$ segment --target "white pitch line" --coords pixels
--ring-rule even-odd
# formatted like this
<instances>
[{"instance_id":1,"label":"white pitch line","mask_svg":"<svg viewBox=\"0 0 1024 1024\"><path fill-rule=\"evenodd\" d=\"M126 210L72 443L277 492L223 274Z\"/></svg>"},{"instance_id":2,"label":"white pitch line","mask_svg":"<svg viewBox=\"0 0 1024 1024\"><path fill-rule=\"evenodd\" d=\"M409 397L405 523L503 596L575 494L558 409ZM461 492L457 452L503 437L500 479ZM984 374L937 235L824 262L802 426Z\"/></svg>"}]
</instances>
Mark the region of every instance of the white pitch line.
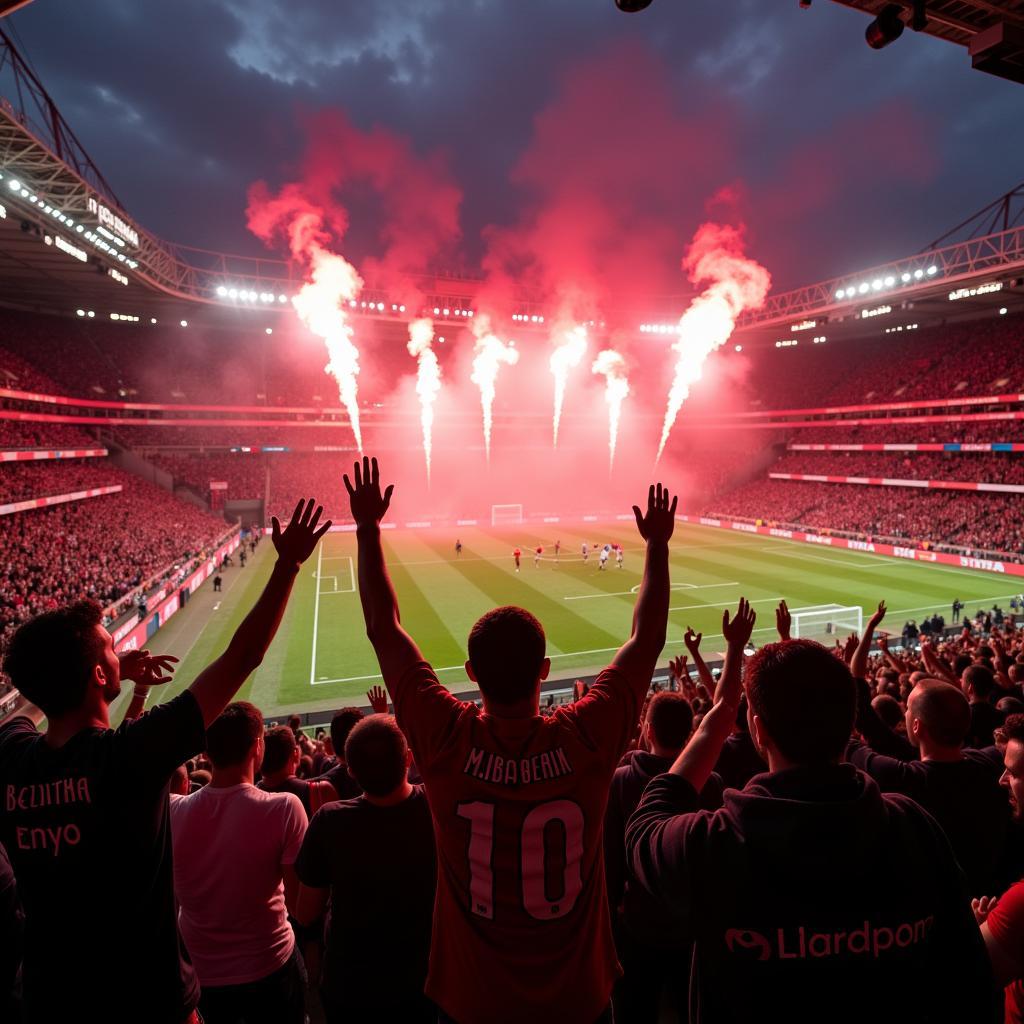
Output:
<instances>
[{"instance_id":1,"label":"white pitch line","mask_svg":"<svg viewBox=\"0 0 1024 1024\"><path fill-rule=\"evenodd\" d=\"M326 685L346 682L379 680L383 677L379 674L310 681L315 685ZM569 652L550 655L551 660L590 655L617 652L619 647ZM948 606L945 603L916 607L887 610L887 616L898 616L914 612L938 610L943 610ZM1016 594L1009 595L994 595L975 599L975 602L1007 600ZM437 668L433 669L438 674L446 672L463 671L464 665ZM776 631L774 626L755 628L752 634L772 633ZM703 640L725 639L722 634L704 634ZM667 640L666 646L683 646L684 640ZM770 598L763 601L750 602L754 604L778 600L778 598Z\"/></svg>"},{"instance_id":2,"label":"white pitch line","mask_svg":"<svg viewBox=\"0 0 1024 1024\"><path fill-rule=\"evenodd\" d=\"M626 592L615 592L567 596L562 599L568 601L623 596L635 596L639 590L638 584ZM725 587L740 586L739 582L733 581L713 584L697 585L684 583L671 585L672 591L686 590L712 589Z\"/></svg>"},{"instance_id":3,"label":"white pitch line","mask_svg":"<svg viewBox=\"0 0 1024 1024\"><path fill-rule=\"evenodd\" d=\"M318 555L316 575L317 579L312 634L310 680L310 685L315 685L318 623L320 592L319 580L322 563L324 545L322 541L318 545Z\"/></svg>"},{"instance_id":4,"label":"white pitch line","mask_svg":"<svg viewBox=\"0 0 1024 1024\"><path fill-rule=\"evenodd\" d=\"M705 604L678 606L670 607L669 611L684 611L708 608L719 608L723 607L723 602L714 602ZM747 603L754 605L768 603L774 603L783 600L782 596L768 598L758 599Z\"/></svg>"}]
</instances>

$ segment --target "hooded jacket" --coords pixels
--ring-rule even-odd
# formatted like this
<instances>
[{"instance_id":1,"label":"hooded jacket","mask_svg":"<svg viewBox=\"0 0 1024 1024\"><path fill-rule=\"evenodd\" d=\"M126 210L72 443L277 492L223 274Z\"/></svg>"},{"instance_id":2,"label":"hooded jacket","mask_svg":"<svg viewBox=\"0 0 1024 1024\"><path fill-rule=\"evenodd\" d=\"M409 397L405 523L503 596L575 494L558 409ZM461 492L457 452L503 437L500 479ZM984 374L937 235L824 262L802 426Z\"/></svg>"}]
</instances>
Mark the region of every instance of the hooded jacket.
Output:
<instances>
[{"instance_id":1,"label":"hooded jacket","mask_svg":"<svg viewBox=\"0 0 1024 1024\"><path fill-rule=\"evenodd\" d=\"M626 753L613 777L605 818L604 843L606 880L613 919L630 934L651 944L683 949L689 940L684 921L638 887L628 883L625 856L625 833L626 823L638 805L646 787L652 779L668 771L674 761L646 751L636 750ZM721 806L723 788L721 779L713 772L700 796L700 808L715 809Z\"/></svg>"},{"instance_id":2,"label":"hooded jacket","mask_svg":"<svg viewBox=\"0 0 1024 1024\"><path fill-rule=\"evenodd\" d=\"M850 764L798 768L755 776L742 791L726 790L721 811L700 811L698 794L684 778L667 774L652 780L627 826L626 853L635 883L689 919L695 942L691 988L691 1021L712 1024L758 1020L784 1020L792 1024L816 1022L955 1022L989 1020L992 992L987 956L971 911L963 878L944 835L931 817L908 797L882 794L874 781Z\"/></svg>"}]
</instances>

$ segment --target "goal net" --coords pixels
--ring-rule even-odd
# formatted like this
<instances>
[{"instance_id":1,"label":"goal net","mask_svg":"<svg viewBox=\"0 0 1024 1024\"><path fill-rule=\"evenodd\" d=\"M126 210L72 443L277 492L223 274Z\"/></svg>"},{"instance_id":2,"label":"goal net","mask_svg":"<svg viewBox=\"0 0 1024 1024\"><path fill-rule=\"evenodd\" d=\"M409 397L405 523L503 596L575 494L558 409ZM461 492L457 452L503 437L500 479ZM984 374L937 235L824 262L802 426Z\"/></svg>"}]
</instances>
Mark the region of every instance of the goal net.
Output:
<instances>
[{"instance_id":1,"label":"goal net","mask_svg":"<svg viewBox=\"0 0 1024 1024\"><path fill-rule=\"evenodd\" d=\"M856 606L822 605L798 609L791 609L792 631L793 638L808 638L829 646L833 645L836 640L844 641L849 634L854 632L860 635L863 629L863 608Z\"/></svg>"},{"instance_id":2,"label":"goal net","mask_svg":"<svg viewBox=\"0 0 1024 1024\"><path fill-rule=\"evenodd\" d=\"M523 506L520 504L504 504L502 505L492 505L491 516L491 526L512 525L518 525L523 523Z\"/></svg>"}]
</instances>

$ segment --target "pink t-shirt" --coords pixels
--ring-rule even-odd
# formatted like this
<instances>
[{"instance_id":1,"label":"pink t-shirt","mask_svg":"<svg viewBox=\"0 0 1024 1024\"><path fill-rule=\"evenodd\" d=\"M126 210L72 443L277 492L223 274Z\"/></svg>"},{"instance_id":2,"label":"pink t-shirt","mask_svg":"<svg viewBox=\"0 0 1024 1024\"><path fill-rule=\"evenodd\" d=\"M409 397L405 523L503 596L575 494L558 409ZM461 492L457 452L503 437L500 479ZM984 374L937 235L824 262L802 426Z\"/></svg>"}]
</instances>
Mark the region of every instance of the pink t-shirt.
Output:
<instances>
[{"instance_id":1,"label":"pink t-shirt","mask_svg":"<svg viewBox=\"0 0 1024 1024\"><path fill-rule=\"evenodd\" d=\"M294 935L288 923L281 866L295 863L308 822L300 800L291 793L267 793L247 783L219 788L208 785L193 794L171 799L171 816L175 890L180 905L179 922L181 933L202 987L242 984L264 978L285 964L294 949Z\"/></svg>"}]
</instances>

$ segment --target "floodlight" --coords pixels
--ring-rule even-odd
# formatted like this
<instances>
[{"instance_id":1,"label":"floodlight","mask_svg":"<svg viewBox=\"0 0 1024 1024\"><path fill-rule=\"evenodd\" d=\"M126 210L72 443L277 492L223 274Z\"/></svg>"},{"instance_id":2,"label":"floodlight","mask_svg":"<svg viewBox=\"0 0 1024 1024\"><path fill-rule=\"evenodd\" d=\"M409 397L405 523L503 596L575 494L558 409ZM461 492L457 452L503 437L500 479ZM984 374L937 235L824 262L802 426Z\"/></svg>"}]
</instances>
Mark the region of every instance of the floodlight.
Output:
<instances>
[{"instance_id":1,"label":"floodlight","mask_svg":"<svg viewBox=\"0 0 1024 1024\"><path fill-rule=\"evenodd\" d=\"M865 33L866 42L872 49L880 50L896 40L902 35L905 26L901 16L903 9L899 4L890 4L884 8L868 26Z\"/></svg>"}]
</instances>

